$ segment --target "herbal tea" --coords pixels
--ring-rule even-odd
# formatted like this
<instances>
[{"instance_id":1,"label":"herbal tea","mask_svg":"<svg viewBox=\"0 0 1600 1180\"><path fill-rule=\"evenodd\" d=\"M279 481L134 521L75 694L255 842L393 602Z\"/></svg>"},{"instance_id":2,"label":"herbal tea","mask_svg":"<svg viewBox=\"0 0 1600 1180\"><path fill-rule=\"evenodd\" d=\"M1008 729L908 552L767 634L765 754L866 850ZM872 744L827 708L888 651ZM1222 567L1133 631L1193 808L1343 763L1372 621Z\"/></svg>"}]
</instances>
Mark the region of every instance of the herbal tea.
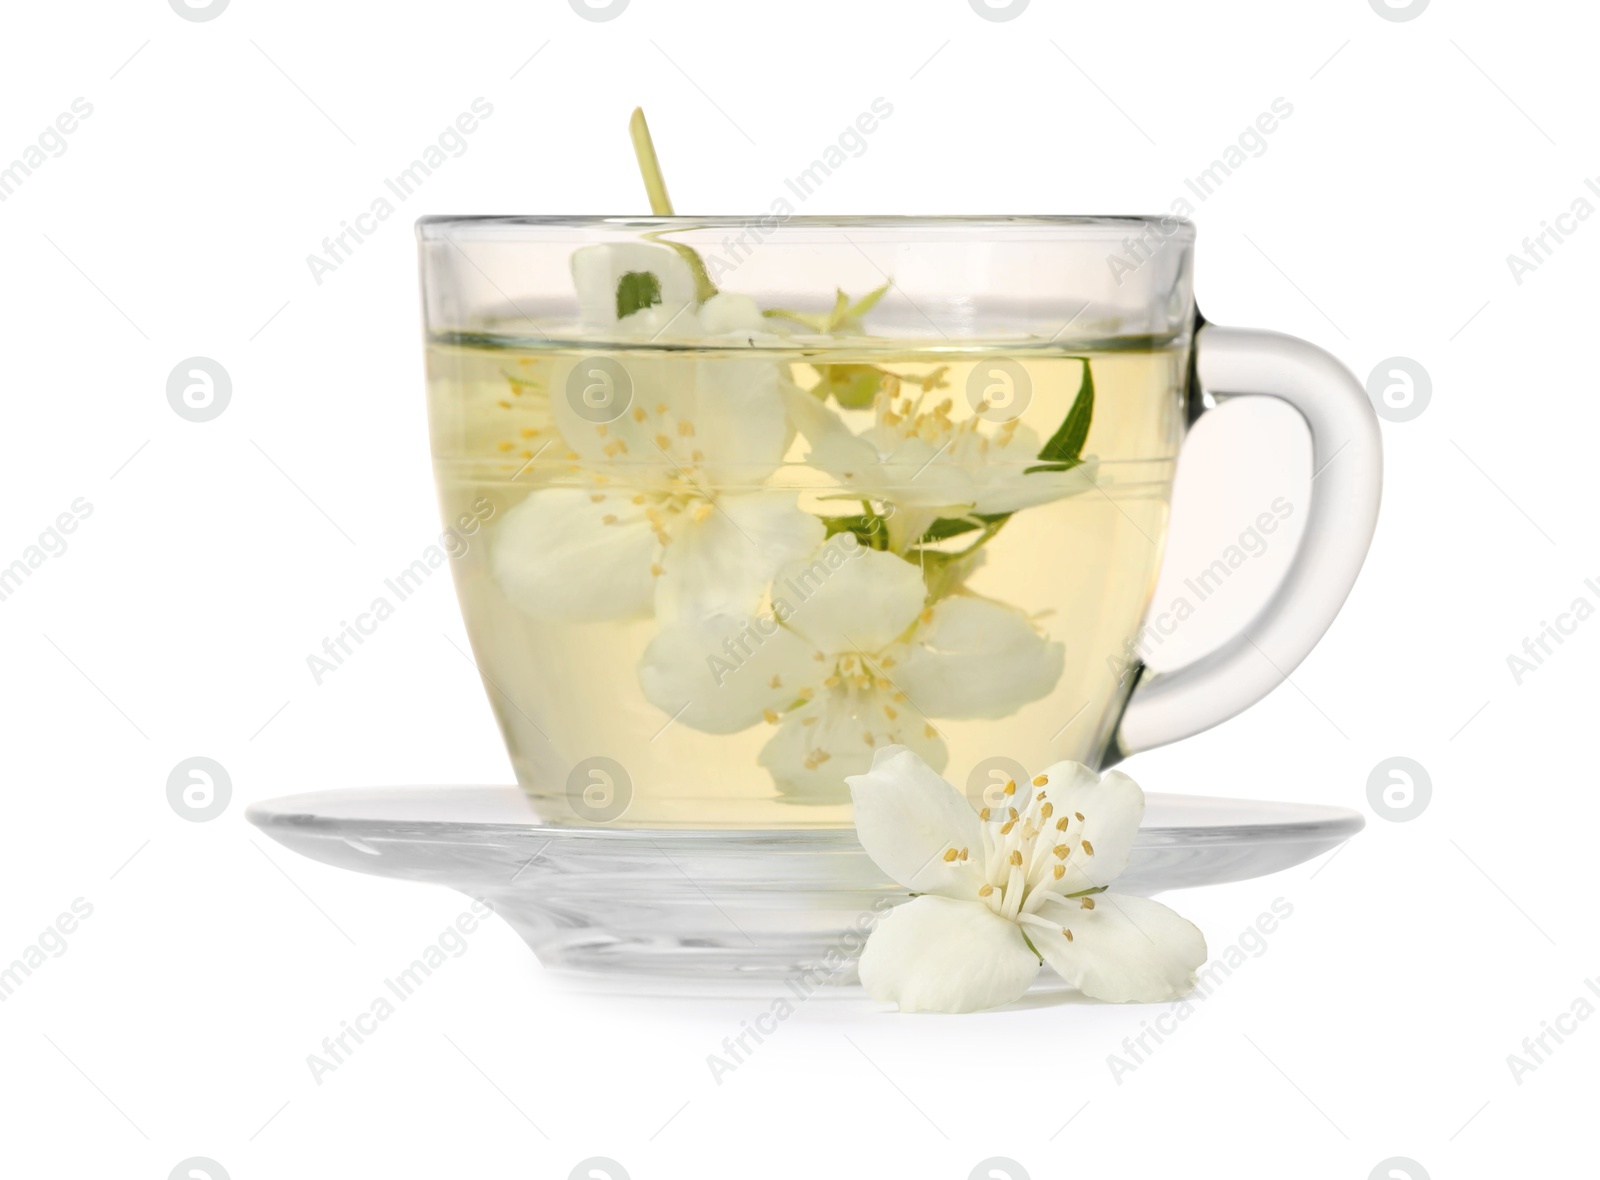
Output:
<instances>
[{"instance_id":1,"label":"herbal tea","mask_svg":"<svg viewBox=\"0 0 1600 1180\"><path fill-rule=\"evenodd\" d=\"M1100 762L1129 688L1125 646L1138 629L1159 568L1182 420L1188 338L1067 348L1022 341L999 352L867 336L860 323L880 292L821 315L759 310L742 295L696 300L668 267L623 260L596 286L617 303L594 312L629 330L585 350L489 331L433 337L427 358L436 468L445 519L488 512L483 537L454 568L469 633L519 780L551 823L659 826L781 827L850 824L848 775L864 772L882 745L906 744L951 781L976 790L1061 759ZM572 265L584 293L582 250Z\"/></svg>"}]
</instances>

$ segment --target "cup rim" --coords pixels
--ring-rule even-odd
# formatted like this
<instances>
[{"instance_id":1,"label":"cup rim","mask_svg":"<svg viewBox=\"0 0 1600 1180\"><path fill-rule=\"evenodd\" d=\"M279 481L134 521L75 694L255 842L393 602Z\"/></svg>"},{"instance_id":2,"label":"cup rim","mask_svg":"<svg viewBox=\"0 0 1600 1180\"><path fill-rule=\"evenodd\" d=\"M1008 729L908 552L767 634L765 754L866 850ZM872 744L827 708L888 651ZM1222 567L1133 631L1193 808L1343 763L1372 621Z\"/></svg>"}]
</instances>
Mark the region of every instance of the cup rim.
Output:
<instances>
[{"instance_id":1,"label":"cup rim","mask_svg":"<svg viewBox=\"0 0 1600 1180\"><path fill-rule=\"evenodd\" d=\"M909 232L958 229L1082 231L1074 234L1060 233L1064 241L1073 237L1118 237L1152 228L1164 238L1192 242L1196 234L1195 222L1172 214L1016 215L982 214L920 215L781 215L769 213L746 215L675 215L627 214L587 215L437 214L421 216L415 223L418 237L426 241L443 236L449 227L559 229L605 228L662 230L723 229L761 229L770 235L793 229L808 230L849 229Z\"/></svg>"}]
</instances>

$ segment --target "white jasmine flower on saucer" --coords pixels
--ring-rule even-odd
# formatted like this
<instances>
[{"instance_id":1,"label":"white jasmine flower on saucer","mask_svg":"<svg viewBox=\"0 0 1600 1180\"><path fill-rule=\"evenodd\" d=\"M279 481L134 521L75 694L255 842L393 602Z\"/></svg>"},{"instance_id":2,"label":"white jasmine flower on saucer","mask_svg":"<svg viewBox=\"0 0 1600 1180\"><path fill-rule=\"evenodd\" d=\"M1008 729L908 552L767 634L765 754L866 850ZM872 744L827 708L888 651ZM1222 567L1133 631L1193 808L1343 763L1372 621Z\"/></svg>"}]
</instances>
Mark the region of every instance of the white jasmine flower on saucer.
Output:
<instances>
[{"instance_id":1,"label":"white jasmine flower on saucer","mask_svg":"<svg viewBox=\"0 0 1600 1180\"><path fill-rule=\"evenodd\" d=\"M781 792L797 802L842 802L848 797L845 776L869 769L875 751L885 746L908 746L939 768L946 764L947 748L931 718L1002 718L1049 694L1060 678L1065 653L1016 608L974 595L953 595L926 606L926 588L917 566L893 554L864 547L850 534L839 534L802 560L779 569L771 590L771 614L703 618L663 630L646 649L640 668L640 685L650 702L685 725L711 733L735 733L765 720L778 728L759 756Z\"/></svg>"},{"instance_id":2,"label":"white jasmine flower on saucer","mask_svg":"<svg viewBox=\"0 0 1600 1180\"><path fill-rule=\"evenodd\" d=\"M1204 938L1195 926L1155 900L1107 891L1125 866L1144 810L1143 792L1131 778L1115 770L1101 776L1075 762L1056 763L1029 782L1008 785L1009 802L980 812L910 749L892 747L878 750L870 771L850 777L858 838L877 865L917 896L886 913L868 939L859 963L861 982L874 999L895 1002L901 1011L969 1012L1010 1003L1024 995L1044 963L1087 996L1107 1001L1167 1002L1188 993L1207 954Z\"/></svg>"}]
</instances>

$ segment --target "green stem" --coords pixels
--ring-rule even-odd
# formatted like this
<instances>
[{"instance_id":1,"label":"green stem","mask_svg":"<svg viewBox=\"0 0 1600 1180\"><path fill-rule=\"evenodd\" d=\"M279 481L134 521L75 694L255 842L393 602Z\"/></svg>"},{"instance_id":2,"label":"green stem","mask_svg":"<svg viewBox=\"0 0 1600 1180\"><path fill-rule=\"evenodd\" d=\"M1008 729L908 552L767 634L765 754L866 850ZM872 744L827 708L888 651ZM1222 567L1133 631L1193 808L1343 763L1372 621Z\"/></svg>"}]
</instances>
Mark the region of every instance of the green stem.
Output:
<instances>
[{"instance_id":1,"label":"green stem","mask_svg":"<svg viewBox=\"0 0 1600 1180\"><path fill-rule=\"evenodd\" d=\"M672 216L673 209L647 123L642 108L635 108L630 119L629 130L653 214L660 216Z\"/></svg>"},{"instance_id":2,"label":"green stem","mask_svg":"<svg viewBox=\"0 0 1600 1180\"><path fill-rule=\"evenodd\" d=\"M672 216L674 211L650 132L642 108L635 108L630 119L629 131L652 212L658 216ZM703 303L717 293L717 288L710 278L703 259L693 248L684 244L662 240L660 230L644 236L676 250L690 268L695 281L697 301Z\"/></svg>"},{"instance_id":3,"label":"green stem","mask_svg":"<svg viewBox=\"0 0 1600 1180\"><path fill-rule=\"evenodd\" d=\"M1043 958L1025 930L1019 925L1018 928L1022 935L1024 942L1039 960L1042 966L1043 962Z\"/></svg>"}]
</instances>

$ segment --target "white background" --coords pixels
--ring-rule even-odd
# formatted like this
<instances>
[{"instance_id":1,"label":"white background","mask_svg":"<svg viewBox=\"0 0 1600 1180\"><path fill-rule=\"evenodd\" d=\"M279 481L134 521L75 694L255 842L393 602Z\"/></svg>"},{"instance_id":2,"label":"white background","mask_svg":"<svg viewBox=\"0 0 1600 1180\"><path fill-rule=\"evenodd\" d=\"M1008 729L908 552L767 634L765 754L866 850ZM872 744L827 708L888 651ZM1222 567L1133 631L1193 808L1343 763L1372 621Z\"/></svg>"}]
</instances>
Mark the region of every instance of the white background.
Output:
<instances>
[{"instance_id":1,"label":"white background","mask_svg":"<svg viewBox=\"0 0 1600 1180\"><path fill-rule=\"evenodd\" d=\"M1600 623L1586 623L1518 687L1505 660L1600 575L1591 515L1596 393L1591 349L1599 218L1517 284L1504 261L1597 175L1592 12L1441 0L1412 21L1382 20L1365 1L1033 5L1013 21L980 20L964 0L786 5L637 0L615 21L583 20L564 1L389 4L236 1L214 21L184 21L162 0L9 6L0 107L0 164L20 153L79 96L94 112L0 207L6 418L0 437L0 565L18 556L79 496L94 506L69 543L0 606L7 791L0 841L0 962L19 954L79 896L94 913L0 1008L0 1171L15 1176L164 1178L182 1158L205 1155L244 1178L477 1175L559 1177L596 1154L648 1177L965 1177L981 1158L1006 1155L1036 1178L1119 1172L1366 1178L1380 1159L1407 1155L1434 1177L1534 1173L1589 1145L1600 1020L1587 1022L1519 1085L1505 1061L1600 974L1592 904L1594 665ZM1105 1061L1155 1010L1073 1003L955 1019L889 1016L858 996L812 1002L718 1086L705 1062L769 997L666 999L598 993L545 973L507 927L493 922L337 1072L314 1083L305 1060L466 907L457 895L334 870L291 855L242 821L249 801L326 786L510 780L448 584L435 579L319 689L304 659L438 535L424 424L412 220L423 213L612 213L643 209L624 122L645 104L680 212L756 213L878 95L895 113L803 212L1158 212L1280 95L1295 113L1198 211L1200 303L1213 321L1288 330L1336 352L1361 377L1390 355L1414 357L1432 377L1433 401L1415 421L1385 423L1386 503L1365 574L1331 633L1286 687L1226 726L1128 764L1148 789L1339 803L1368 813L1369 828L1337 855L1272 878L1168 898L1222 950L1279 896L1294 916L1147 1061L1116 1083ZM1184 472L1168 572L1196 572L1275 494L1303 495L1305 442L1286 416L1241 411L1196 433ZM319 286L304 261L479 95L495 110L453 160ZM210 423L185 422L166 403L167 373L194 354L217 358L233 376L232 404ZM227 767L235 797L218 820L186 823L166 803L167 772L194 754ZM1397 753L1431 772L1432 805L1407 824L1376 817L1367 801L1368 772ZM1287 553L1275 547L1179 637L1198 648L1241 620Z\"/></svg>"}]
</instances>

